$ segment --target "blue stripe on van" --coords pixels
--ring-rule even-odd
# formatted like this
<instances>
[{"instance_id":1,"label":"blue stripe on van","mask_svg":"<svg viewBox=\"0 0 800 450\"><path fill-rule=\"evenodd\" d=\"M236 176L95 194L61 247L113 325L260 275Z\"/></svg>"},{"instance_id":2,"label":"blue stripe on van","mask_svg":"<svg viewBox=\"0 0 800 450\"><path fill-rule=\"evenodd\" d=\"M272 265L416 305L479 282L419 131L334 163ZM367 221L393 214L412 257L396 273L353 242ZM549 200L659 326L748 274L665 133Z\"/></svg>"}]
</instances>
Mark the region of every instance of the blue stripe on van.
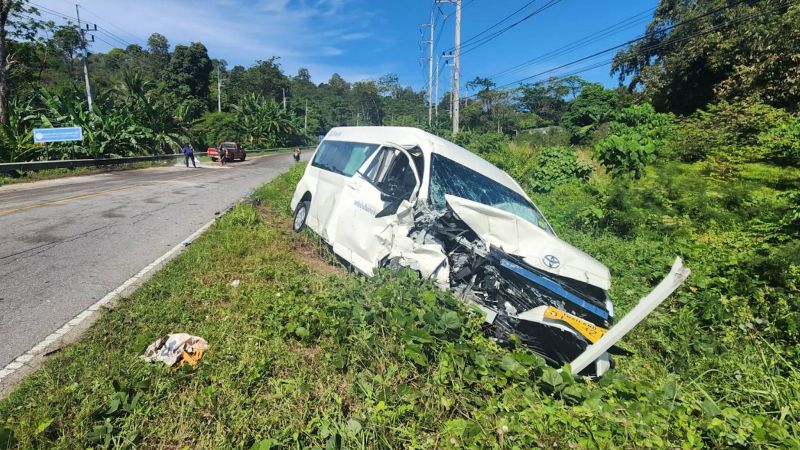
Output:
<instances>
[{"instance_id":1,"label":"blue stripe on van","mask_svg":"<svg viewBox=\"0 0 800 450\"><path fill-rule=\"evenodd\" d=\"M578 297L565 289L557 283L544 277L538 275L506 259L500 259L501 266L510 270L517 274L522 276L575 304L591 312L605 320L609 319L609 314L603 309Z\"/></svg>"}]
</instances>

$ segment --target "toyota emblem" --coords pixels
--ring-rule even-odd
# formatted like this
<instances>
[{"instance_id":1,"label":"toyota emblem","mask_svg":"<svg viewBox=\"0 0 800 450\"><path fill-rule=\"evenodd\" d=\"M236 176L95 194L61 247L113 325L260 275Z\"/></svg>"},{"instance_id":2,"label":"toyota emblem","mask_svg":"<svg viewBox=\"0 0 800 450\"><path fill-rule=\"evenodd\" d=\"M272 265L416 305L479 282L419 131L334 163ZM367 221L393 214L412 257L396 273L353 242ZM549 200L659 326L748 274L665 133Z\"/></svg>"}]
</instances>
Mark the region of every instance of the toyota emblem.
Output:
<instances>
[{"instance_id":1,"label":"toyota emblem","mask_svg":"<svg viewBox=\"0 0 800 450\"><path fill-rule=\"evenodd\" d=\"M560 262L558 258L556 256L552 255L547 255L542 258L545 265L550 268L554 269L559 267L560 266Z\"/></svg>"}]
</instances>

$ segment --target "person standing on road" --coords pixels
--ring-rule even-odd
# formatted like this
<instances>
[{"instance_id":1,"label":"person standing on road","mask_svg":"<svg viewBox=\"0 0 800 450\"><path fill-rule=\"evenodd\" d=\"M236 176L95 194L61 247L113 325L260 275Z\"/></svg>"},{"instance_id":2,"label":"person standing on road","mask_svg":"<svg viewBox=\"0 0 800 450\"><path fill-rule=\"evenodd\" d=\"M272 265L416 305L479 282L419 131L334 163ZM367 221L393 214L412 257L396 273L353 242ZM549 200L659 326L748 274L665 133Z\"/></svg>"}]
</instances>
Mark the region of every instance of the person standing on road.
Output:
<instances>
[{"instance_id":1,"label":"person standing on road","mask_svg":"<svg viewBox=\"0 0 800 450\"><path fill-rule=\"evenodd\" d=\"M219 149L220 161L221 165L224 166L227 159L228 159L229 155L228 150L225 146L221 145L220 145Z\"/></svg>"},{"instance_id":2,"label":"person standing on road","mask_svg":"<svg viewBox=\"0 0 800 450\"><path fill-rule=\"evenodd\" d=\"M299 147L295 147L293 155L295 162L299 162L301 154L300 147L298 146Z\"/></svg>"},{"instance_id":3,"label":"person standing on road","mask_svg":"<svg viewBox=\"0 0 800 450\"><path fill-rule=\"evenodd\" d=\"M196 168L196 159L195 161L193 150L189 143L186 143L183 147L182 151L183 151L184 156L185 160L185 164L188 169L189 166L189 161L191 160L193 167Z\"/></svg>"}]
</instances>

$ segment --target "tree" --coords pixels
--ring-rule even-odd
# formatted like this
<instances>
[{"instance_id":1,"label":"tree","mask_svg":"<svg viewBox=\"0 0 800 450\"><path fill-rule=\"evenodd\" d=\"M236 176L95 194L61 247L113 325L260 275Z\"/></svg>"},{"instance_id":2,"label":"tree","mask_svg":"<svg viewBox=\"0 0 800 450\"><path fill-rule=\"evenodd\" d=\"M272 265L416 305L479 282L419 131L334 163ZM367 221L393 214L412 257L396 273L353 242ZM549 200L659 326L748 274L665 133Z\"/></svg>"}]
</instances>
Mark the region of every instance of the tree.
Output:
<instances>
[{"instance_id":1,"label":"tree","mask_svg":"<svg viewBox=\"0 0 800 450\"><path fill-rule=\"evenodd\" d=\"M800 6L778 0L735 2L724 0L690 1L660 0L653 17L642 39L616 55L612 64L612 73L618 73L621 84L626 82L631 90L643 87L644 94L651 99L657 110L688 114L716 100L731 100L747 96L759 96L773 105L795 109L800 101Z\"/></svg>"},{"instance_id":2,"label":"tree","mask_svg":"<svg viewBox=\"0 0 800 450\"><path fill-rule=\"evenodd\" d=\"M8 124L9 118L8 104L11 90L11 81L9 72L14 62L9 52L7 40L10 34L16 37L23 37L29 40L33 39L39 27L38 22L32 15L38 15L37 9L26 6L26 0L0 0L0 124ZM22 13L29 15L27 19L23 19Z\"/></svg>"},{"instance_id":3,"label":"tree","mask_svg":"<svg viewBox=\"0 0 800 450\"><path fill-rule=\"evenodd\" d=\"M585 140L597 125L612 120L616 111L620 106L620 95L616 90L608 89L599 84L593 83L587 83L576 98L570 103L567 110L562 119L564 124L576 140L581 141Z\"/></svg>"},{"instance_id":4,"label":"tree","mask_svg":"<svg viewBox=\"0 0 800 450\"><path fill-rule=\"evenodd\" d=\"M154 33L150 35L147 41L148 49L149 52L154 55L158 55L168 57L169 55L169 46L168 41L166 37L158 33Z\"/></svg>"},{"instance_id":5,"label":"tree","mask_svg":"<svg viewBox=\"0 0 800 450\"><path fill-rule=\"evenodd\" d=\"M52 42L58 50L62 52L72 72L75 57L83 46L83 40L80 32L75 25L59 26L53 34Z\"/></svg>"},{"instance_id":6,"label":"tree","mask_svg":"<svg viewBox=\"0 0 800 450\"><path fill-rule=\"evenodd\" d=\"M309 82L311 81L310 71L306 68L299 68L298 71L297 75L295 78L300 81Z\"/></svg>"},{"instance_id":7,"label":"tree","mask_svg":"<svg viewBox=\"0 0 800 450\"><path fill-rule=\"evenodd\" d=\"M577 76L562 78L555 78L530 84L525 84L520 87L520 96L518 100L522 110L537 115L546 125L559 123L568 106L567 98L576 96L585 82Z\"/></svg>"},{"instance_id":8,"label":"tree","mask_svg":"<svg viewBox=\"0 0 800 450\"><path fill-rule=\"evenodd\" d=\"M377 86L380 94L384 96L388 96L396 99L401 89L398 75L394 73L390 73L380 77L377 82Z\"/></svg>"},{"instance_id":9,"label":"tree","mask_svg":"<svg viewBox=\"0 0 800 450\"><path fill-rule=\"evenodd\" d=\"M184 103L189 102L206 105L210 103L210 90L209 86L212 63L208 56L206 47L201 43L192 43L189 47L181 45L176 46L169 63L168 86L179 98L185 99ZM199 114L192 113L191 116L197 117Z\"/></svg>"}]
</instances>

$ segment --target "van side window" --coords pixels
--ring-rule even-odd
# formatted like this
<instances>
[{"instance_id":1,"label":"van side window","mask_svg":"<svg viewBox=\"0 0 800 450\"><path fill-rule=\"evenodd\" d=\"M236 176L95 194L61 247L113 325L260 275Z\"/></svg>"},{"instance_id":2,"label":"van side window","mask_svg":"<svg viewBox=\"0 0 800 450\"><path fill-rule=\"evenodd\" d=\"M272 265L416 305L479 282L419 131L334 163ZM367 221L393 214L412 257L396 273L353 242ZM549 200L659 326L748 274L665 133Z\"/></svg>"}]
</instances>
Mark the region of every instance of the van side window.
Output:
<instances>
[{"instance_id":1,"label":"van side window","mask_svg":"<svg viewBox=\"0 0 800 450\"><path fill-rule=\"evenodd\" d=\"M346 176L352 176L356 171L364 162L377 148L378 144L369 144L340 141L324 140L320 145L311 164L312 166Z\"/></svg>"},{"instance_id":2,"label":"van side window","mask_svg":"<svg viewBox=\"0 0 800 450\"><path fill-rule=\"evenodd\" d=\"M409 200L415 189L417 184L409 159L404 153L396 149L390 148L383 148L370 164L363 176L382 192L392 197Z\"/></svg>"}]
</instances>

